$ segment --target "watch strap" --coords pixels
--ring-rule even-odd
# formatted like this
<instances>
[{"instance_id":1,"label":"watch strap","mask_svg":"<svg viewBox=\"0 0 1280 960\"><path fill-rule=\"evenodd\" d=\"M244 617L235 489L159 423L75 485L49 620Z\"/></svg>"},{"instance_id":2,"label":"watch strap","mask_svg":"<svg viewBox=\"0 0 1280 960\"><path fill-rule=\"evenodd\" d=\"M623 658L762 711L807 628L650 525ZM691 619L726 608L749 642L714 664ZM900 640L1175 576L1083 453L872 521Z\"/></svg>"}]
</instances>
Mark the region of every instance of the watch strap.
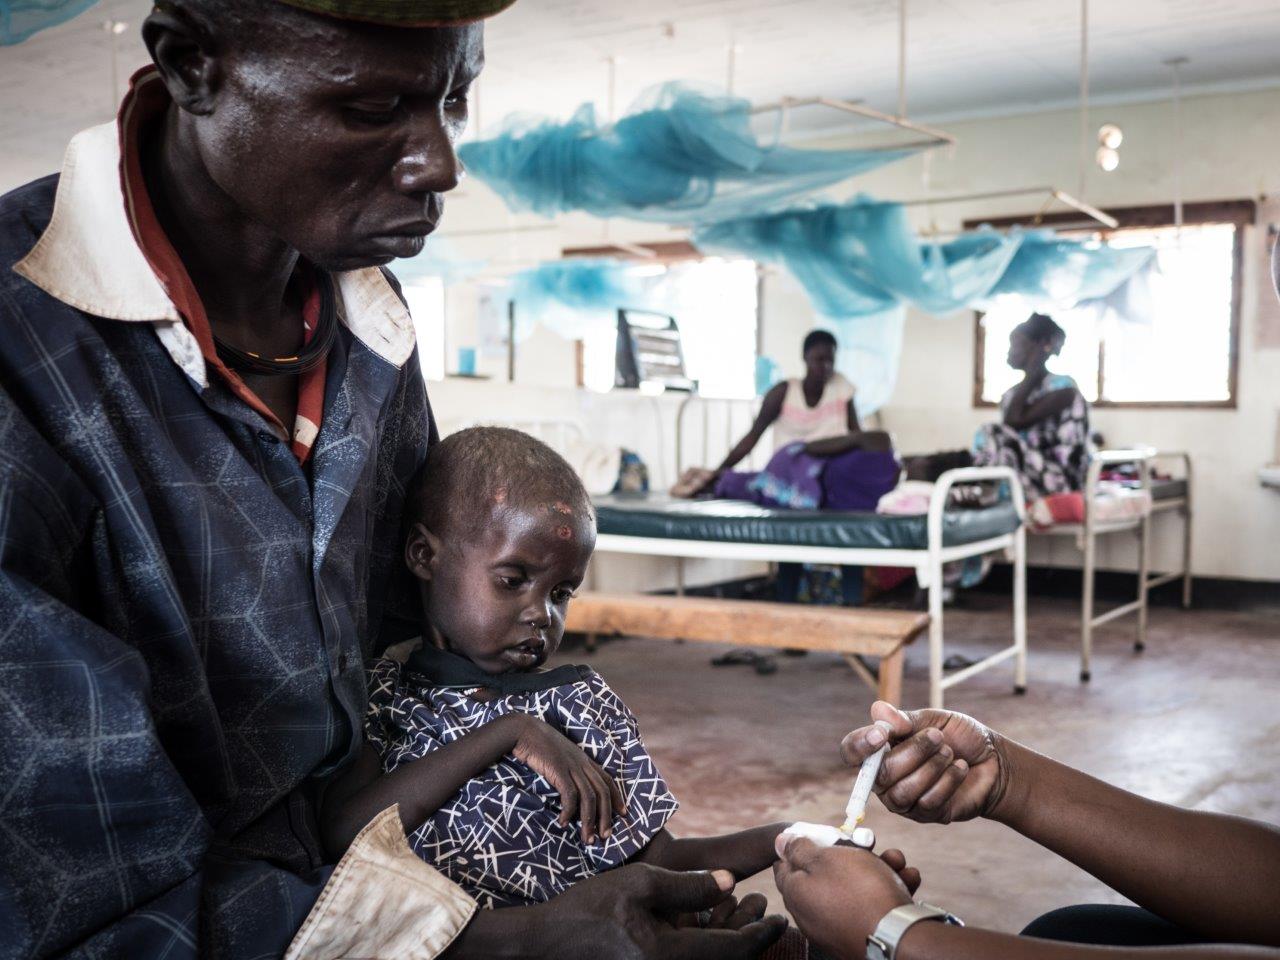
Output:
<instances>
[{"instance_id":1,"label":"watch strap","mask_svg":"<svg viewBox=\"0 0 1280 960\"><path fill-rule=\"evenodd\" d=\"M895 960L898 944L907 931L917 923L924 921L936 921L951 925L963 926L963 922L952 914L940 908L923 903L909 903L893 909L881 919L875 930L867 939L867 960Z\"/></svg>"}]
</instances>

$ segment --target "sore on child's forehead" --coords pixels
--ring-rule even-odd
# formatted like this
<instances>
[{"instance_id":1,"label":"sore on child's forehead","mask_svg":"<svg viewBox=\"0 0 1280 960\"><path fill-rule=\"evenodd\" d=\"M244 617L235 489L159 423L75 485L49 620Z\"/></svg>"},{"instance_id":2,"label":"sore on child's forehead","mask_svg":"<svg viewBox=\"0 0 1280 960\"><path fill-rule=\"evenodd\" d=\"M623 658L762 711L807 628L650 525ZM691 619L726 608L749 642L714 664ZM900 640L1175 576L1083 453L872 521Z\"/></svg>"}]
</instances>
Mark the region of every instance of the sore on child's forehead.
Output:
<instances>
[{"instance_id":1,"label":"sore on child's forehead","mask_svg":"<svg viewBox=\"0 0 1280 960\"><path fill-rule=\"evenodd\" d=\"M594 517L589 504L575 501L572 497L532 491L514 493L508 485L500 484L491 490L488 497L491 515L495 521L505 516L511 520L518 516L522 516L534 521L545 521L553 525L555 535L558 539L568 541L593 527Z\"/></svg>"}]
</instances>

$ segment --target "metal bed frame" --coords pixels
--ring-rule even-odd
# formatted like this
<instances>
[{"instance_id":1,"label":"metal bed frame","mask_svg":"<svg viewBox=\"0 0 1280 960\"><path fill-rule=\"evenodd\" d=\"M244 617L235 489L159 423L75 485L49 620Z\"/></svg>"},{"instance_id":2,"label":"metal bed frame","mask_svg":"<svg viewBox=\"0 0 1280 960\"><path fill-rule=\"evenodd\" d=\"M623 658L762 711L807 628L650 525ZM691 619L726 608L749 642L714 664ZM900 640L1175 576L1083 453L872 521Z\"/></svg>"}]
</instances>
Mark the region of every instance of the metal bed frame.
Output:
<instances>
[{"instance_id":1,"label":"metal bed frame","mask_svg":"<svg viewBox=\"0 0 1280 960\"><path fill-rule=\"evenodd\" d=\"M935 485L926 519L927 546L919 549L845 548L779 544L667 539L599 534L595 552L670 557L677 562L677 594L683 594L683 560L688 559L720 559L768 563L793 562L864 566L890 566L914 568L920 587L927 589L929 621L929 705L941 709L946 689L1011 658L1015 661L1014 693L1024 694L1027 686L1026 581L1026 510L1022 488L1015 472L1007 467L969 467L946 472ZM985 658L947 675L944 671L943 565L951 562L1002 551L1011 557L1014 573L1012 608L1012 644ZM953 485L980 482L1001 482L1010 492L1020 524L1016 530L977 542L947 546L943 542L944 513ZM555 418L504 418L504 424L527 431L552 444L585 434L580 424ZM706 399L694 395L686 399L677 412L675 433L677 477L681 466L687 410ZM875 688L875 681L868 670L852 658L851 665L863 681ZM733 443L733 422L726 424L726 443ZM703 456L709 455L704 418Z\"/></svg>"},{"instance_id":2,"label":"metal bed frame","mask_svg":"<svg viewBox=\"0 0 1280 960\"><path fill-rule=\"evenodd\" d=\"M1081 654L1080 680L1087 683L1091 678L1091 661L1095 628L1132 614L1137 616L1135 653L1145 650L1148 631L1149 593L1151 589L1179 579L1183 581L1182 603L1185 609L1191 606L1191 465L1189 455L1183 452L1158 452L1152 448L1098 451L1091 457L1083 493L1084 521L1079 524L1063 524L1032 532L1041 536L1070 536L1083 554L1080 642ZM1153 501L1151 509L1141 517L1102 522L1096 518L1097 489L1102 470L1107 466L1133 464L1138 467L1139 490L1149 490L1154 462L1162 459L1180 459L1184 465L1186 492L1183 496ZM1095 588L1098 537L1125 532L1136 534L1139 544L1137 597L1133 600L1101 613L1096 613ZM1184 518L1182 569L1154 576L1150 571L1150 534L1152 517L1175 511Z\"/></svg>"},{"instance_id":3,"label":"metal bed frame","mask_svg":"<svg viewBox=\"0 0 1280 960\"><path fill-rule=\"evenodd\" d=\"M1015 693L1026 691L1026 517L1021 484L1010 467L961 468L943 474L934 488L927 517L927 547L918 549L837 548L800 545L697 540L682 540L601 534L597 538L596 552L687 558L707 558L764 562L795 562L868 566L914 567L921 586L927 588L929 617L929 705L941 709L945 690L1012 657L1015 661ZM943 564L999 551L1011 553L1014 571L1012 644L976 663L944 676ZM1014 531L977 542L947 546L943 545L943 519L952 486L980 481L1001 481L1009 488L1021 525Z\"/></svg>"}]
</instances>

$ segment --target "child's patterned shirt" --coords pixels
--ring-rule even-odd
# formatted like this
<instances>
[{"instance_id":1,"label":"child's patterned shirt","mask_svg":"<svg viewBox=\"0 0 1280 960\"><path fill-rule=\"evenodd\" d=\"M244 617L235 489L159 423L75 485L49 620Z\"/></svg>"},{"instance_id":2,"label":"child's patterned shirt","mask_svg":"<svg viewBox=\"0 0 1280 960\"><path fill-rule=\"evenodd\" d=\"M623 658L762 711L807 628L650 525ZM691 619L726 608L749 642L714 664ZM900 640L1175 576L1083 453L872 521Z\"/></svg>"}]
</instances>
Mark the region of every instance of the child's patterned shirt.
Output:
<instances>
[{"instance_id":1,"label":"child's patterned shirt","mask_svg":"<svg viewBox=\"0 0 1280 960\"><path fill-rule=\"evenodd\" d=\"M560 796L546 780L509 755L473 779L408 837L413 850L489 908L547 901L578 881L621 865L645 847L679 807L642 743L635 717L598 674L586 667L562 667L545 674L520 675L557 685L500 695L485 703L473 698L474 689L442 685L391 658L383 658L372 666L366 735L380 755L384 772L422 757L507 714L519 711L540 718L577 744L616 781L626 800L628 815L615 817L611 837L587 844L581 840L579 822L559 826Z\"/></svg>"}]
</instances>

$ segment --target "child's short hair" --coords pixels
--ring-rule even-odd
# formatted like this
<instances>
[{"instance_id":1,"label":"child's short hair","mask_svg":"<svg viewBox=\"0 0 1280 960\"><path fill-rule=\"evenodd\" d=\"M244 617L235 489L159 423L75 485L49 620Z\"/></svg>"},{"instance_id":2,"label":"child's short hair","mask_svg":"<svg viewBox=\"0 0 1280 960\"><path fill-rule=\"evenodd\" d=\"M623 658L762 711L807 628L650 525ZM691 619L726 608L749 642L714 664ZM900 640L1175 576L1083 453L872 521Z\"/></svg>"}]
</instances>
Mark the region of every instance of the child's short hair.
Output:
<instances>
[{"instance_id":1,"label":"child's short hair","mask_svg":"<svg viewBox=\"0 0 1280 960\"><path fill-rule=\"evenodd\" d=\"M497 503L523 504L536 500L565 505L594 521L590 497L577 474L567 461L546 444L521 430L482 425L455 432L432 446L425 462L413 480L407 501L406 526L419 521L438 536L460 521L469 527L483 523Z\"/></svg>"}]
</instances>

